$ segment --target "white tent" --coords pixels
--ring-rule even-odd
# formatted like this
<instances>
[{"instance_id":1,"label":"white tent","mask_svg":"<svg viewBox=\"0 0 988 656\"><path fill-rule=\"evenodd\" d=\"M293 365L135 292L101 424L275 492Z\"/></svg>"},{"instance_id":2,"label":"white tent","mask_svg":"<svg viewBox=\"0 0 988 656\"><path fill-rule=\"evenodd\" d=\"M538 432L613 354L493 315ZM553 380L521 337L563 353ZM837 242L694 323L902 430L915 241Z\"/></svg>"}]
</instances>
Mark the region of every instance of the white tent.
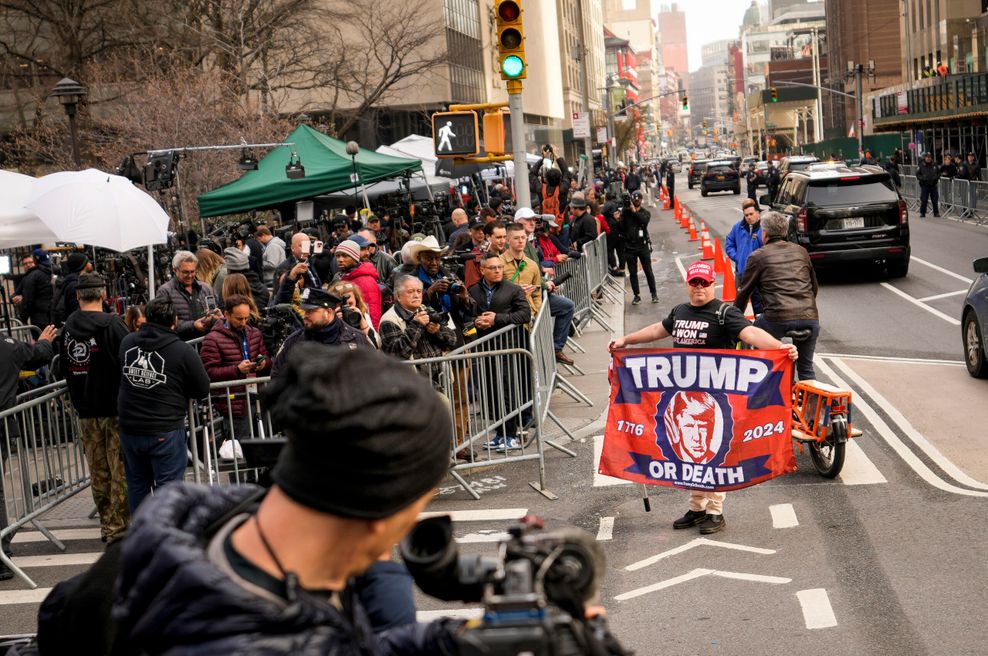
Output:
<instances>
[{"instance_id":1,"label":"white tent","mask_svg":"<svg viewBox=\"0 0 988 656\"><path fill-rule=\"evenodd\" d=\"M51 243L57 241L55 234L32 212L23 206L29 201L31 189L36 179L30 176L0 169L0 249L4 249L36 243Z\"/></svg>"}]
</instances>

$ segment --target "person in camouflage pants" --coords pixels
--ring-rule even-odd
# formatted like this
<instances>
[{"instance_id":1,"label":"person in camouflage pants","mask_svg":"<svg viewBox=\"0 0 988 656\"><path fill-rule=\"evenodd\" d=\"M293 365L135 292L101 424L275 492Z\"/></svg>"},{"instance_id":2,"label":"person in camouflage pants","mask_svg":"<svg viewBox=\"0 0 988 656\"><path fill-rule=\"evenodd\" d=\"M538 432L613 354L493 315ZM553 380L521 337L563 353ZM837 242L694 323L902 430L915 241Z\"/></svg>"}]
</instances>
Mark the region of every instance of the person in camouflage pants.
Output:
<instances>
[{"instance_id":1,"label":"person in camouflage pants","mask_svg":"<svg viewBox=\"0 0 988 656\"><path fill-rule=\"evenodd\" d=\"M117 417L97 417L80 420L82 432L82 443L85 455L90 471L92 495L100 517L102 538L106 541L111 541L122 535L128 526L130 514L128 505L127 488Z\"/></svg>"},{"instance_id":2,"label":"person in camouflage pants","mask_svg":"<svg viewBox=\"0 0 988 656\"><path fill-rule=\"evenodd\" d=\"M123 536L129 521L129 510L126 479L118 421L118 393L121 376L120 352L121 341L129 333L120 316L103 312L103 302L106 296L104 280L94 273L82 273L75 289L81 308L70 314L62 330L59 363L60 371L66 382L71 401L80 419L81 440L90 472L93 499L100 517L102 539L106 542Z\"/></svg>"}]
</instances>

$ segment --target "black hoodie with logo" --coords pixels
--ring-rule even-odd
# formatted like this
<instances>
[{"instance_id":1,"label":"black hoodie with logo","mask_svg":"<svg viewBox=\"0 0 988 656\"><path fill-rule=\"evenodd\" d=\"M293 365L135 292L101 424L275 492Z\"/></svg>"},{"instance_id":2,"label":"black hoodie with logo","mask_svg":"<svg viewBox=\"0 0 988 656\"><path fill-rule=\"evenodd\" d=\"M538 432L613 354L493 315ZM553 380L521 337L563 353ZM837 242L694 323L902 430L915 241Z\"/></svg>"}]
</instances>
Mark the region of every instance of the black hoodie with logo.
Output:
<instances>
[{"instance_id":1,"label":"black hoodie with logo","mask_svg":"<svg viewBox=\"0 0 988 656\"><path fill-rule=\"evenodd\" d=\"M207 396L210 382L204 366L194 348L181 340L173 330L148 322L137 332L125 336L119 350L122 369L118 400L119 425L122 433L138 436L153 436L184 428L189 399L200 399Z\"/></svg>"},{"instance_id":2,"label":"black hoodie with logo","mask_svg":"<svg viewBox=\"0 0 988 656\"><path fill-rule=\"evenodd\" d=\"M119 356L121 342L128 334L128 330L119 316L102 312L90 311L76 311L69 315L62 330L59 363L60 373L66 381L72 403L80 417L84 418L117 416L117 403L121 372Z\"/></svg>"}]
</instances>

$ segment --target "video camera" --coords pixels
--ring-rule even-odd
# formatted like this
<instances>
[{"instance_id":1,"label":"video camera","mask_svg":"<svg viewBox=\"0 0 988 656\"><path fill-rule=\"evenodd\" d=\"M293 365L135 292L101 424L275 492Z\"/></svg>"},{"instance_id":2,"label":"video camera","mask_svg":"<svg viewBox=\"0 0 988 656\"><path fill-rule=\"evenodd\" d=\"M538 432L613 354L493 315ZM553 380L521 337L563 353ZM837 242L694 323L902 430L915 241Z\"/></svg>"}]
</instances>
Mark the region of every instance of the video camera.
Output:
<instances>
[{"instance_id":1,"label":"video camera","mask_svg":"<svg viewBox=\"0 0 988 656\"><path fill-rule=\"evenodd\" d=\"M278 304L271 307L261 309L263 315L258 327L261 332L266 347L269 353L277 353L281 345L290 334L302 326L301 320L291 304Z\"/></svg>"},{"instance_id":2,"label":"video camera","mask_svg":"<svg viewBox=\"0 0 988 656\"><path fill-rule=\"evenodd\" d=\"M514 656L521 653L539 656L575 656L585 654L628 654L606 629L602 619L585 620L586 604L595 597L604 563L603 552L591 535L578 529L544 531L543 521L530 515L510 529L508 538L500 544L498 556L461 557L458 552L449 515L421 520L400 544L401 556L419 588L427 594L445 601L484 602L484 619L471 622L453 638L460 656Z\"/></svg>"}]
</instances>

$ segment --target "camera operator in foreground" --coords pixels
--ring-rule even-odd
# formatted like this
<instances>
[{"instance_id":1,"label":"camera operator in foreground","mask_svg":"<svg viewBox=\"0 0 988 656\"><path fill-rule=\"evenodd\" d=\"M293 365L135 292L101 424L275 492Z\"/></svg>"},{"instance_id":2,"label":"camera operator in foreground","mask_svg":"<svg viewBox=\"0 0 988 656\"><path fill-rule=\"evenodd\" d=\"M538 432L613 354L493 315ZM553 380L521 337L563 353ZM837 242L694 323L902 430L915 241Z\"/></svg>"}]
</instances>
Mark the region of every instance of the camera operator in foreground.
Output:
<instances>
[{"instance_id":1,"label":"camera operator in foreground","mask_svg":"<svg viewBox=\"0 0 988 656\"><path fill-rule=\"evenodd\" d=\"M140 509L125 540L114 544L90 572L56 587L39 614L40 653L71 653L84 644L88 653L141 654L454 654L453 640L463 623L453 620L406 625L375 634L362 603L354 593L353 579L367 571L410 530L447 471L451 439L449 413L441 399L410 367L371 350L334 351L306 343L291 357L283 376L265 388L265 402L275 421L286 428L288 440L271 475L275 485L266 493L254 486L218 488L179 483L162 490Z\"/></svg>"}]
</instances>

